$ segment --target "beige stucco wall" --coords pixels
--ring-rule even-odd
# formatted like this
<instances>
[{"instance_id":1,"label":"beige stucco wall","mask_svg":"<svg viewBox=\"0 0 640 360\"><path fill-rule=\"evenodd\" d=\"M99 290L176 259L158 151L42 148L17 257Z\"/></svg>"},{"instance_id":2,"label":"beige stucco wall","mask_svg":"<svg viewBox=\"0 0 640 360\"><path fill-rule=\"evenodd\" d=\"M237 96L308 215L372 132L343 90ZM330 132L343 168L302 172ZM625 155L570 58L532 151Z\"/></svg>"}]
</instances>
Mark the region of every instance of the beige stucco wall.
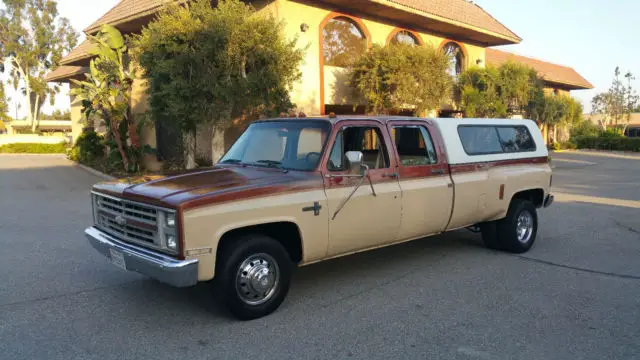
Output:
<instances>
[{"instance_id":1,"label":"beige stucco wall","mask_svg":"<svg viewBox=\"0 0 640 360\"><path fill-rule=\"evenodd\" d=\"M75 140L79 137L83 130L86 125L86 122L82 113L82 105L81 101L76 99L74 95L70 95L70 109L72 125L72 130L71 132L72 140L75 144ZM73 89L76 85L70 83L70 89Z\"/></svg>"},{"instance_id":2,"label":"beige stucco wall","mask_svg":"<svg viewBox=\"0 0 640 360\"><path fill-rule=\"evenodd\" d=\"M285 22L285 32L291 38L297 36L298 47L306 49L306 54L301 68L302 78L292 91L292 100L298 105L298 110L303 111L308 115L319 114L320 110L320 24L333 11L315 7L305 4L287 0L276 0L276 10L271 9L278 18ZM325 104L339 103L346 104L351 102L348 91L344 88L343 69L326 66L324 72ZM372 44L385 45L389 35L397 27L369 18L360 18L370 35ZM484 66L485 62L485 48L478 46L459 42L465 53L467 67L475 65ZM417 32L424 43L436 47L441 46L445 38L422 32ZM308 29L305 33L300 30L303 23L308 25Z\"/></svg>"},{"instance_id":3,"label":"beige stucco wall","mask_svg":"<svg viewBox=\"0 0 640 360\"><path fill-rule=\"evenodd\" d=\"M149 108L148 96L146 92L147 86L146 80L140 79L135 79L132 84L131 101L132 114L136 117L144 117ZM155 127L150 123L148 126L144 127L140 134L139 133L141 145L148 145L155 149L157 147ZM157 156L150 154L146 154L143 161L146 168L152 171L159 171L162 167L162 163L158 161Z\"/></svg>"}]
</instances>

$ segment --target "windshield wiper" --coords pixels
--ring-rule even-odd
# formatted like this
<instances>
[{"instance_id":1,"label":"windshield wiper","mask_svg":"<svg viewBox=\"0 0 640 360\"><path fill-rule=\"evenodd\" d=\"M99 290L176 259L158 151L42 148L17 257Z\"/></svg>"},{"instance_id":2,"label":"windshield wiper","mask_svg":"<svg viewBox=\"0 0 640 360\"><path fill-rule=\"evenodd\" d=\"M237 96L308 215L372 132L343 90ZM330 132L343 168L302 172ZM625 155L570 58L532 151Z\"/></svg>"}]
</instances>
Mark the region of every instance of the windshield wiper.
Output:
<instances>
[{"instance_id":1,"label":"windshield wiper","mask_svg":"<svg viewBox=\"0 0 640 360\"><path fill-rule=\"evenodd\" d=\"M242 161L238 159L227 159L221 162L221 163L238 164L242 164Z\"/></svg>"},{"instance_id":2,"label":"windshield wiper","mask_svg":"<svg viewBox=\"0 0 640 360\"><path fill-rule=\"evenodd\" d=\"M259 160L254 163L261 164L265 164L270 167L273 167L277 168L281 166L282 164L282 162L281 161L269 160Z\"/></svg>"}]
</instances>

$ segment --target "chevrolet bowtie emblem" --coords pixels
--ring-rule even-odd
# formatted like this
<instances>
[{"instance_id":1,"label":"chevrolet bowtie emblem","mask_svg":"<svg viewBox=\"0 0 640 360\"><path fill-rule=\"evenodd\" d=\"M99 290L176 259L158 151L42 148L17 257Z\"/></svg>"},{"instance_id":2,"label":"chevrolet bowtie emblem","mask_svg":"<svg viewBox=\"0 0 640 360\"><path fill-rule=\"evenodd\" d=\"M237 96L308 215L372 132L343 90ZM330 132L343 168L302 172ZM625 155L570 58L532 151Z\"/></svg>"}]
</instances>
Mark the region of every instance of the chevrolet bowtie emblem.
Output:
<instances>
[{"instance_id":1,"label":"chevrolet bowtie emblem","mask_svg":"<svg viewBox=\"0 0 640 360\"><path fill-rule=\"evenodd\" d=\"M126 220L123 216L119 215L115 217L115 222L119 225L123 226L126 225L127 221Z\"/></svg>"}]
</instances>

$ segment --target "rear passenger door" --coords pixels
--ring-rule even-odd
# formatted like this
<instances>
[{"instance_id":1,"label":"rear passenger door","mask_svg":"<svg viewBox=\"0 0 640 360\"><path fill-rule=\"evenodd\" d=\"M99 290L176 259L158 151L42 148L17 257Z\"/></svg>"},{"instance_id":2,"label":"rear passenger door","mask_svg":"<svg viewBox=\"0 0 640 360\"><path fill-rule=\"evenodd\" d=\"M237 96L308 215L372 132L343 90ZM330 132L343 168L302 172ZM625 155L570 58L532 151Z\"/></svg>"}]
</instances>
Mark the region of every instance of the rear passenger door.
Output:
<instances>
[{"instance_id":1,"label":"rear passenger door","mask_svg":"<svg viewBox=\"0 0 640 360\"><path fill-rule=\"evenodd\" d=\"M453 203L453 188L442 141L438 131L433 126L426 122L410 121L412 122L390 122L388 126L394 143L398 164L399 184L402 191L402 219L397 241L420 237L440 232L444 230L449 220Z\"/></svg>"}]
</instances>

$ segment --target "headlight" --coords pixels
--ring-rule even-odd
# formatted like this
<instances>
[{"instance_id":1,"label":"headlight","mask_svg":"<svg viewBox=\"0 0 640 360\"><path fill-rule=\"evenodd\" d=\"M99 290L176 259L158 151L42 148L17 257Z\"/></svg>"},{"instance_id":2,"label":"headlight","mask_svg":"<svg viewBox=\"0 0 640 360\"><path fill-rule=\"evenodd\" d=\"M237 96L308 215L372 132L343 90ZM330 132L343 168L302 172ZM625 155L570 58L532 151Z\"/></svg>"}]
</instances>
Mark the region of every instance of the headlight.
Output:
<instances>
[{"instance_id":1,"label":"headlight","mask_svg":"<svg viewBox=\"0 0 640 360\"><path fill-rule=\"evenodd\" d=\"M169 227L175 227L176 225L176 217L175 213L167 213L165 218L166 226Z\"/></svg>"},{"instance_id":2,"label":"headlight","mask_svg":"<svg viewBox=\"0 0 640 360\"><path fill-rule=\"evenodd\" d=\"M177 249L177 245L178 246L176 237L173 235L167 235L166 238L167 247L170 249L175 250Z\"/></svg>"}]
</instances>

